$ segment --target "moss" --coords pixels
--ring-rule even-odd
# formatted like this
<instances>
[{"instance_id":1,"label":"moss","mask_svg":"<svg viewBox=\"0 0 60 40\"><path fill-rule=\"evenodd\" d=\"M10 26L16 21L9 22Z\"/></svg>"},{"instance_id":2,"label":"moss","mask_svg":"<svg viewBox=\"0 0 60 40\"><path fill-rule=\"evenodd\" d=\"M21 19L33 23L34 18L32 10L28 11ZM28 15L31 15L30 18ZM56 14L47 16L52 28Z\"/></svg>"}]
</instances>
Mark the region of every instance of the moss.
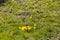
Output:
<instances>
[{"instance_id":1,"label":"moss","mask_svg":"<svg viewBox=\"0 0 60 40\"><path fill-rule=\"evenodd\" d=\"M2 3L0 7L0 39L3 40L51 40L53 36L55 38L56 36L57 38L58 33L57 35L58 31L60 33L59 29L60 31L60 1L58 0L18 0L14 1L10 0L6 0L8 1ZM22 31L18 28L25 25L25 24L29 24L32 28L35 26L32 26L36 23L38 25L36 27L38 28L35 30L31 30L30 32ZM29 17L32 16L31 18ZM54 40L56 39L52 39Z\"/></svg>"}]
</instances>

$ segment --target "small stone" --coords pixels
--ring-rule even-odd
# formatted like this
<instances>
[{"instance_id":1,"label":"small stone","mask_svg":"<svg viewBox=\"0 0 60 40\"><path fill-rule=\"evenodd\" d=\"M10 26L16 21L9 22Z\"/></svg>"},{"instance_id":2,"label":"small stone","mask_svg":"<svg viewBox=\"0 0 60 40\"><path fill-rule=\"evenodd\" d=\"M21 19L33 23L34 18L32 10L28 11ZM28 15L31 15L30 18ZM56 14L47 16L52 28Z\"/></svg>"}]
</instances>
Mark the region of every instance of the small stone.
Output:
<instances>
[{"instance_id":1,"label":"small stone","mask_svg":"<svg viewBox=\"0 0 60 40\"><path fill-rule=\"evenodd\" d=\"M7 2L5 1L7 0L0 0L0 4L3 3Z\"/></svg>"},{"instance_id":2,"label":"small stone","mask_svg":"<svg viewBox=\"0 0 60 40\"><path fill-rule=\"evenodd\" d=\"M49 38L46 39L49 40Z\"/></svg>"},{"instance_id":3,"label":"small stone","mask_svg":"<svg viewBox=\"0 0 60 40\"><path fill-rule=\"evenodd\" d=\"M25 18L22 18L22 21L25 22Z\"/></svg>"},{"instance_id":4,"label":"small stone","mask_svg":"<svg viewBox=\"0 0 60 40\"><path fill-rule=\"evenodd\" d=\"M13 1L15 0L11 0Z\"/></svg>"},{"instance_id":5,"label":"small stone","mask_svg":"<svg viewBox=\"0 0 60 40\"><path fill-rule=\"evenodd\" d=\"M48 30L48 32L52 32L52 30Z\"/></svg>"},{"instance_id":6,"label":"small stone","mask_svg":"<svg viewBox=\"0 0 60 40\"><path fill-rule=\"evenodd\" d=\"M20 15L26 16L30 15L30 12L25 12L27 11L23 12L22 12L17 15Z\"/></svg>"}]
</instances>

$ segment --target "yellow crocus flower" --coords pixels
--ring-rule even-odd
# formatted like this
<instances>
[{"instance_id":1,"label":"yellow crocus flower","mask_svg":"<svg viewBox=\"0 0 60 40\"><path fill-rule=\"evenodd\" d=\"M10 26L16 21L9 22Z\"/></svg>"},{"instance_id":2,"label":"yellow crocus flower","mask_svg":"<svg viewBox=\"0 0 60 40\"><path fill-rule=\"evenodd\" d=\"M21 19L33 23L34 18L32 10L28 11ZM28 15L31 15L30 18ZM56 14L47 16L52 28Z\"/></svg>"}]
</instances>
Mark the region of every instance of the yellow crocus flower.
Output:
<instances>
[{"instance_id":1,"label":"yellow crocus flower","mask_svg":"<svg viewBox=\"0 0 60 40\"><path fill-rule=\"evenodd\" d=\"M35 29L36 29L36 27L32 27Z\"/></svg>"},{"instance_id":2,"label":"yellow crocus flower","mask_svg":"<svg viewBox=\"0 0 60 40\"><path fill-rule=\"evenodd\" d=\"M27 26L27 30L31 30L31 27L29 26Z\"/></svg>"},{"instance_id":3,"label":"yellow crocus flower","mask_svg":"<svg viewBox=\"0 0 60 40\"><path fill-rule=\"evenodd\" d=\"M32 18L32 16L29 17Z\"/></svg>"},{"instance_id":4,"label":"yellow crocus flower","mask_svg":"<svg viewBox=\"0 0 60 40\"><path fill-rule=\"evenodd\" d=\"M31 30L31 27L28 27L28 30Z\"/></svg>"},{"instance_id":5,"label":"yellow crocus flower","mask_svg":"<svg viewBox=\"0 0 60 40\"><path fill-rule=\"evenodd\" d=\"M38 24L34 24L34 28L36 25Z\"/></svg>"}]
</instances>

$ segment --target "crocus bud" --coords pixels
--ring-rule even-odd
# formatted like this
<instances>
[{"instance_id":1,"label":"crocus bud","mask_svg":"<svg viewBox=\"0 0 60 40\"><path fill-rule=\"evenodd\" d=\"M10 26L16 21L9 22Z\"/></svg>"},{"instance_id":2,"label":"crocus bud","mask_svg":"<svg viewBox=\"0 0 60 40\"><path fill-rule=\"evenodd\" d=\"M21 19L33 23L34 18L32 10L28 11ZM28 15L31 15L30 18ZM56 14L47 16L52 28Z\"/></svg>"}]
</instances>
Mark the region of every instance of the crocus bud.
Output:
<instances>
[{"instance_id":1,"label":"crocus bud","mask_svg":"<svg viewBox=\"0 0 60 40\"><path fill-rule=\"evenodd\" d=\"M28 24L25 25L28 26Z\"/></svg>"}]
</instances>

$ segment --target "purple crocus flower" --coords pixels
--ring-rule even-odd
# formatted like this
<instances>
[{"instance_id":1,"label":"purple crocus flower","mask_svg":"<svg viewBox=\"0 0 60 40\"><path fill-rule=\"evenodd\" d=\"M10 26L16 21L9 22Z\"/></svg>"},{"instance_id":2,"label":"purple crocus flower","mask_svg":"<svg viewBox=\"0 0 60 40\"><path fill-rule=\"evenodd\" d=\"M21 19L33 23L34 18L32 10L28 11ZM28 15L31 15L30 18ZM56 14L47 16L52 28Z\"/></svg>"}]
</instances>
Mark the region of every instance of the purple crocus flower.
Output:
<instances>
[{"instance_id":1,"label":"purple crocus flower","mask_svg":"<svg viewBox=\"0 0 60 40\"><path fill-rule=\"evenodd\" d=\"M26 24L26 28L28 25L29 24Z\"/></svg>"}]
</instances>

